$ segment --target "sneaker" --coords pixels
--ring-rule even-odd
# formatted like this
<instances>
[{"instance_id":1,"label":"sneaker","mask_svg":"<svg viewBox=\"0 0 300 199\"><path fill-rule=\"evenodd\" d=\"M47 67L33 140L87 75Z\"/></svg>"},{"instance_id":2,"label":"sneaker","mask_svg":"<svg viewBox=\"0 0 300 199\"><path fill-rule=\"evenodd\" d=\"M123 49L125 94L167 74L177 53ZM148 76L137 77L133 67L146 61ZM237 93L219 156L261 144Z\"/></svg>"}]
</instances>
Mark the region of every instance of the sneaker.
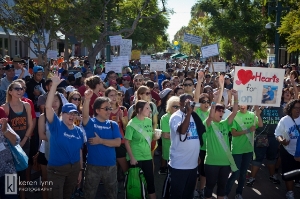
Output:
<instances>
[{"instance_id":1,"label":"sneaker","mask_svg":"<svg viewBox=\"0 0 300 199\"><path fill-rule=\"evenodd\" d=\"M280 180L278 179L276 174L274 175L269 177L269 180L274 184L280 184Z\"/></svg>"},{"instance_id":2,"label":"sneaker","mask_svg":"<svg viewBox=\"0 0 300 199\"><path fill-rule=\"evenodd\" d=\"M237 194L235 197L235 199L243 199L243 198L241 194Z\"/></svg>"},{"instance_id":3,"label":"sneaker","mask_svg":"<svg viewBox=\"0 0 300 199\"><path fill-rule=\"evenodd\" d=\"M252 187L255 181L255 178L251 177L247 180L246 184L247 186L251 186Z\"/></svg>"},{"instance_id":4,"label":"sneaker","mask_svg":"<svg viewBox=\"0 0 300 199\"><path fill-rule=\"evenodd\" d=\"M199 198L199 194L198 190L194 190L194 198Z\"/></svg>"},{"instance_id":5,"label":"sneaker","mask_svg":"<svg viewBox=\"0 0 300 199\"><path fill-rule=\"evenodd\" d=\"M161 175L166 175L167 173L167 168L165 167L161 167L158 173Z\"/></svg>"},{"instance_id":6,"label":"sneaker","mask_svg":"<svg viewBox=\"0 0 300 199\"><path fill-rule=\"evenodd\" d=\"M286 194L286 199L294 199L294 192L292 191L288 191Z\"/></svg>"}]
</instances>

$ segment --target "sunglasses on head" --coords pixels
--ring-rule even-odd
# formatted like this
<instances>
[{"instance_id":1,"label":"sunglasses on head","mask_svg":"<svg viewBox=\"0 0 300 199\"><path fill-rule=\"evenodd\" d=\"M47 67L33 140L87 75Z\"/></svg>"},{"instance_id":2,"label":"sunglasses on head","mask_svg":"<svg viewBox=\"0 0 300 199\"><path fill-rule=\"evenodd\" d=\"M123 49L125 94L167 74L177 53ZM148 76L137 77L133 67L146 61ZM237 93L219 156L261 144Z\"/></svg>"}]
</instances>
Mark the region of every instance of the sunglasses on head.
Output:
<instances>
[{"instance_id":1,"label":"sunglasses on head","mask_svg":"<svg viewBox=\"0 0 300 199\"><path fill-rule=\"evenodd\" d=\"M73 97L72 100L77 101L81 101L81 98L79 98Z\"/></svg>"},{"instance_id":2,"label":"sunglasses on head","mask_svg":"<svg viewBox=\"0 0 300 199\"><path fill-rule=\"evenodd\" d=\"M112 107L103 107L105 108L101 108L99 109L104 109L106 111L112 111L113 110Z\"/></svg>"},{"instance_id":3,"label":"sunglasses on head","mask_svg":"<svg viewBox=\"0 0 300 199\"><path fill-rule=\"evenodd\" d=\"M143 81L143 79L136 79L133 81L138 82L138 81L141 82Z\"/></svg>"},{"instance_id":4,"label":"sunglasses on head","mask_svg":"<svg viewBox=\"0 0 300 199\"><path fill-rule=\"evenodd\" d=\"M189 84L183 84L183 86L188 87L189 86L190 87L194 84L191 83Z\"/></svg>"},{"instance_id":5,"label":"sunglasses on head","mask_svg":"<svg viewBox=\"0 0 300 199\"><path fill-rule=\"evenodd\" d=\"M22 91L25 90L21 87L14 87L13 90L18 91Z\"/></svg>"}]
</instances>

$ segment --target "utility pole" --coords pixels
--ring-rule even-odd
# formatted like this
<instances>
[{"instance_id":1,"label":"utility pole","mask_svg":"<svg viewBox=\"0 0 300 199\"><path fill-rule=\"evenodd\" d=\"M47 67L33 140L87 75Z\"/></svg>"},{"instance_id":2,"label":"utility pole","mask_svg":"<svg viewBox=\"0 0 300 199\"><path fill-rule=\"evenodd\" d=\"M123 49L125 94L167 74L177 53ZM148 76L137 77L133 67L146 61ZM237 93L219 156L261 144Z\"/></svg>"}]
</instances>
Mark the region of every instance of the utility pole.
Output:
<instances>
[{"instance_id":1,"label":"utility pole","mask_svg":"<svg viewBox=\"0 0 300 199\"><path fill-rule=\"evenodd\" d=\"M108 35L107 38L106 37L108 43L106 47L106 62L110 62L111 60L110 56L111 54L111 50L110 39ZM109 5L107 5L107 32L110 31L110 27L111 19L110 21L111 6Z\"/></svg>"}]
</instances>

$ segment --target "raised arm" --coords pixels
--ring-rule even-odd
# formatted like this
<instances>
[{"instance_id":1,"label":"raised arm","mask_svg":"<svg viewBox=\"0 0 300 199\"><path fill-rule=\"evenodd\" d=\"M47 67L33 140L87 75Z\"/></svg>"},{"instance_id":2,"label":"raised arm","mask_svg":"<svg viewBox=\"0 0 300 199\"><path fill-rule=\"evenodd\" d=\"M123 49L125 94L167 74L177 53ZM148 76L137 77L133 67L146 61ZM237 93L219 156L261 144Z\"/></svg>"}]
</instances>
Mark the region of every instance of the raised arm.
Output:
<instances>
[{"instance_id":1,"label":"raised arm","mask_svg":"<svg viewBox=\"0 0 300 199\"><path fill-rule=\"evenodd\" d=\"M238 111L238 92L235 90L231 90L231 92L234 98L234 101L232 113L229 115L228 120L228 124L231 124L233 122L234 118L236 115Z\"/></svg>"},{"instance_id":2,"label":"raised arm","mask_svg":"<svg viewBox=\"0 0 300 199\"><path fill-rule=\"evenodd\" d=\"M254 109L255 109L255 113L258 118L258 127L263 127L263 121L261 117L261 114L262 110L257 106L255 106Z\"/></svg>"},{"instance_id":3,"label":"raised arm","mask_svg":"<svg viewBox=\"0 0 300 199\"><path fill-rule=\"evenodd\" d=\"M53 104L54 97L57 87L63 80L59 79L61 78L56 74L51 78L52 82L52 87L51 87L47 97L46 104L45 102L46 115L47 121L50 123L52 123L53 119L55 113L52 107L52 102Z\"/></svg>"},{"instance_id":4,"label":"raised arm","mask_svg":"<svg viewBox=\"0 0 300 199\"><path fill-rule=\"evenodd\" d=\"M209 117L207 118L206 123L207 127L209 127L210 126L215 114L217 101L219 97L220 94L219 91L217 91L213 93L214 97L212 102L211 105Z\"/></svg>"},{"instance_id":5,"label":"raised arm","mask_svg":"<svg viewBox=\"0 0 300 199\"><path fill-rule=\"evenodd\" d=\"M38 129L39 139L43 140L48 141L48 139L46 135L45 116L43 113L42 115L40 115L38 122Z\"/></svg>"},{"instance_id":6,"label":"raised arm","mask_svg":"<svg viewBox=\"0 0 300 199\"><path fill-rule=\"evenodd\" d=\"M298 96L298 92L299 94L297 87L297 83L295 82L295 78L293 74L290 76L290 81L293 86L294 92L296 96L297 98Z\"/></svg>"},{"instance_id":7,"label":"raised arm","mask_svg":"<svg viewBox=\"0 0 300 199\"><path fill-rule=\"evenodd\" d=\"M225 76L221 75L219 77L219 94L217 103L221 103L221 101L224 89L224 77ZM225 104L224 104L226 109L226 107L228 106Z\"/></svg>"},{"instance_id":8,"label":"raised arm","mask_svg":"<svg viewBox=\"0 0 300 199\"><path fill-rule=\"evenodd\" d=\"M201 93L202 93L203 88L203 84L204 74L201 70L199 73L198 71L198 79L196 88L194 97L194 101L197 103L199 102L199 98Z\"/></svg>"},{"instance_id":9,"label":"raised arm","mask_svg":"<svg viewBox=\"0 0 300 199\"><path fill-rule=\"evenodd\" d=\"M193 111L193 107L191 106L190 105L190 100L188 100L185 102L185 106L186 112L184 121L178 126L177 131L180 134L186 134L188 130L190 123L190 118Z\"/></svg>"},{"instance_id":10,"label":"raised arm","mask_svg":"<svg viewBox=\"0 0 300 199\"><path fill-rule=\"evenodd\" d=\"M89 116L89 107L91 98L93 95L93 91L91 89L87 89L89 90L86 90L84 94L85 98L83 105L82 115L83 119L82 121L83 125L83 126L87 125L88 122L90 117Z\"/></svg>"}]
</instances>

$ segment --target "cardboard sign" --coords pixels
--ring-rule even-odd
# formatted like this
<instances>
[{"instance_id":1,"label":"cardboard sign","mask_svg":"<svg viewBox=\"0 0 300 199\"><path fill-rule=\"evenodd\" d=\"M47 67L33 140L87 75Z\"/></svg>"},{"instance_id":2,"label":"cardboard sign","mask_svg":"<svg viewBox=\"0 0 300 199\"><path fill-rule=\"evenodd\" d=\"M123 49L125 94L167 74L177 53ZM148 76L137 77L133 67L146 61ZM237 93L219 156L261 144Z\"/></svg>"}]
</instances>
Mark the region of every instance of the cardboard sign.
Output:
<instances>
[{"instance_id":1,"label":"cardboard sign","mask_svg":"<svg viewBox=\"0 0 300 199\"><path fill-rule=\"evenodd\" d=\"M56 59L58 54L59 53L55 50L48 50L47 53L47 58L51 58L49 59L53 58L51 59Z\"/></svg>"},{"instance_id":2,"label":"cardboard sign","mask_svg":"<svg viewBox=\"0 0 300 199\"><path fill-rule=\"evenodd\" d=\"M151 56L149 55L141 55L140 59L141 57L141 64L150 64L151 62Z\"/></svg>"},{"instance_id":3,"label":"cardboard sign","mask_svg":"<svg viewBox=\"0 0 300 199\"><path fill-rule=\"evenodd\" d=\"M110 40L110 45L113 46L117 46L121 45L122 40L122 36L120 35L117 35L113 36L109 36Z\"/></svg>"},{"instance_id":4,"label":"cardboard sign","mask_svg":"<svg viewBox=\"0 0 300 199\"><path fill-rule=\"evenodd\" d=\"M37 55L45 53L46 49L47 44L48 46L50 34L49 32L45 30L44 33L44 37L40 37L37 35L33 35L31 40L30 41L29 55L30 58L37 58ZM40 49L37 48L39 47Z\"/></svg>"},{"instance_id":5,"label":"cardboard sign","mask_svg":"<svg viewBox=\"0 0 300 199\"><path fill-rule=\"evenodd\" d=\"M214 72L226 72L226 62L213 62ZM213 72L213 69L211 64L210 66L210 70L209 68L210 72Z\"/></svg>"},{"instance_id":6,"label":"cardboard sign","mask_svg":"<svg viewBox=\"0 0 300 199\"><path fill-rule=\"evenodd\" d=\"M166 60L152 60L150 63L150 69L151 73L153 71L166 71Z\"/></svg>"},{"instance_id":7,"label":"cardboard sign","mask_svg":"<svg viewBox=\"0 0 300 199\"><path fill-rule=\"evenodd\" d=\"M120 56L128 56L128 61L131 57L131 52L132 44L132 40L130 39L122 39L122 41L120 47Z\"/></svg>"},{"instance_id":8,"label":"cardboard sign","mask_svg":"<svg viewBox=\"0 0 300 199\"><path fill-rule=\"evenodd\" d=\"M281 99L284 77L285 70L283 69L266 68L256 67L244 67L236 66L235 69L234 80L234 84L233 89L238 90L239 105L251 105L268 106L279 107Z\"/></svg>"},{"instance_id":9,"label":"cardboard sign","mask_svg":"<svg viewBox=\"0 0 300 199\"><path fill-rule=\"evenodd\" d=\"M113 62L105 62L105 70L106 72L113 71L116 73L122 73L122 63L119 61L115 61Z\"/></svg>"},{"instance_id":10,"label":"cardboard sign","mask_svg":"<svg viewBox=\"0 0 300 199\"><path fill-rule=\"evenodd\" d=\"M189 43L196 45L201 46L202 42L202 37L189 34L185 33L184 32L184 37L183 41Z\"/></svg>"},{"instance_id":11,"label":"cardboard sign","mask_svg":"<svg viewBox=\"0 0 300 199\"><path fill-rule=\"evenodd\" d=\"M141 51L137 50L132 50L131 54L131 58L132 60L136 60L140 59L141 53Z\"/></svg>"},{"instance_id":12,"label":"cardboard sign","mask_svg":"<svg viewBox=\"0 0 300 199\"><path fill-rule=\"evenodd\" d=\"M219 55L219 51L218 44L214 44L210 45L201 47L202 57L202 58L206 58L214 56Z\"/></svg>"},{"instance_id":13,"label":"cardboard sign","mask_svg":"<svg viewBox=\"0 0 300 199\"><path fill-rule=\"evenodd\" d=\"M129 66L129 60L128 56L117 56L119 57L114 57L112 58L112 62L121 62L122 67L127 66Z\"/></svg>"}]
</instances>

